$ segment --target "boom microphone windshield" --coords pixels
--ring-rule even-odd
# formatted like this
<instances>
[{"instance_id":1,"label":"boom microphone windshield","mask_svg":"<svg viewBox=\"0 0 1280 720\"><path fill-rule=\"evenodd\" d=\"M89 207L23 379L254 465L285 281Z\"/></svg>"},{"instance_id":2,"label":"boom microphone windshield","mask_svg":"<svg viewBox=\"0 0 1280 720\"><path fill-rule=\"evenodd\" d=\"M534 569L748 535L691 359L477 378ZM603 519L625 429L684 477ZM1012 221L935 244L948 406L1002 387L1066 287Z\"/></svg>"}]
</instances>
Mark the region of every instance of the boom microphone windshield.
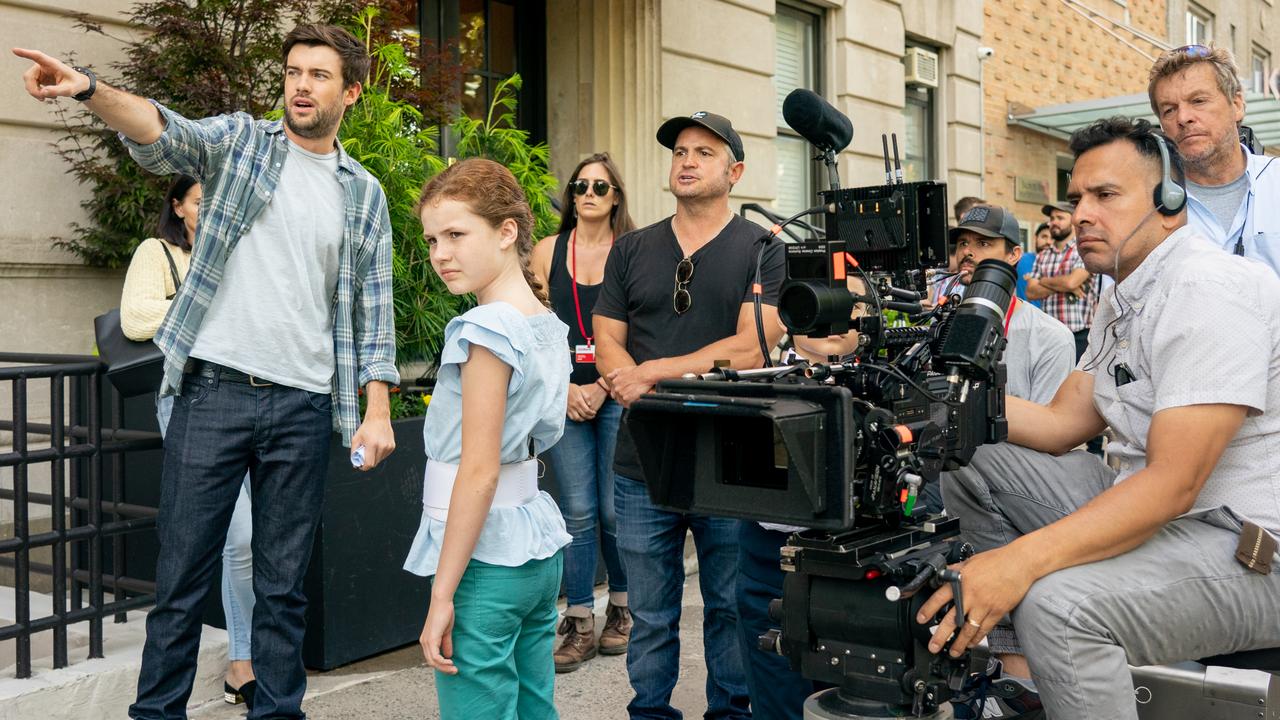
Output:
<instances>
[{"instance_id":1,"label":"boom microphone windshield","mask_svg":"<svg viewBox=\"0 0 1280 720\"><path fill-rule=\"evenodd\" d=\"M853 127L850 119L815 93L806 89L799 88L792 91L784 100L783 109L784 120L794 130L821 151L839 152L849 145L853 135Z\"/></svg>"}]
</instances>

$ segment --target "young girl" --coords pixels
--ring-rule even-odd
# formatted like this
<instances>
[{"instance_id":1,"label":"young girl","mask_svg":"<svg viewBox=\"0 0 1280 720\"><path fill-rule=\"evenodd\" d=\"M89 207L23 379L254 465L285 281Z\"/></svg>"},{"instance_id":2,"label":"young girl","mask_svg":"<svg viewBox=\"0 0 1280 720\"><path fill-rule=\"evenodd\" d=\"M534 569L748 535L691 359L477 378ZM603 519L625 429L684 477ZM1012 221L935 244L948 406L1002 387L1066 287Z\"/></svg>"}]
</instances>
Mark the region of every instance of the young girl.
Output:
<instances>
[{"instance_id":1,"label":"young girl","mask_svg":"<svg viewBox=\"0 0 1280 720\"><path fill-rule=\"evenodd\" d=\"M436 385L423 428L428 461L424 481L424 514L404 568L421 576L433 576L429 610L420 640L427 664L435 669L442 718L558 718L553 702L556 601L562 574L562 549L571 540L555 502L537 487L538 471L534 455L555 444L563 432L570 369L566 325L547 309L528 264L532 249L533 218L521 188L508 170L491 161L472 158L449 167L423 187L420 211L433 267L453 294L474 292L479 305L447 324Z\"/></svg>"}]
</instances>

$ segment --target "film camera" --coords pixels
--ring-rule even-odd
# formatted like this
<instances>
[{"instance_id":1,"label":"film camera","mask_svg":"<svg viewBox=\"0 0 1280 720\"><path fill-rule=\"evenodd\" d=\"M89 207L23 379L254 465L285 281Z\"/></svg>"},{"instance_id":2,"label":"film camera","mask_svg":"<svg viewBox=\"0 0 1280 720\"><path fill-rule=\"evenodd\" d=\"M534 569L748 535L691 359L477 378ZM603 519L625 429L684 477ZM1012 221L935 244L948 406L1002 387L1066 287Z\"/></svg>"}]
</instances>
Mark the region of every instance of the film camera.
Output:
<instances>
[{"instance_id":1,"label":"film camera","mask_svg":"<svg viewBox=\"0 0 1280 720\"><path fill-rule=\"evenodd\" d=\"M841 190L834 181L811 213L825 215L825 237L787 245L787 277L777 307L792 335L824 336L858 330L860 343L853 356L740 372L725 369L665 382L633 404L626 424L637 446L651 500L668 509L801 526L780 552L785 577L783 598L769 609L780 628L761 638L761 650L780 652L806 677L835 686L806 702L806 718L931 717L973 676L990 673L986 653L978 648L957 658L927 652L930 628L913 620L931 589L960 579L946 567L973 552L958 540L958 521L926 512L921 497L942 471L966 464L981 444L1004 441L1004 319L1016 278L1010 265L986 260L976 270L963 300L942 303L926 313L918 301L932 267L945 263L946 186L930 182L904 183L889 171L886 140L886 185ZM840 137L827 131L802 130L832 169ZM885 314L892 310L913 316L913 327L891 327ZM862 292L849 290L848 273L862 277ZM872 311L851 320L854 304L868 305ZM821 112L837 113L814 95Z\"/></svg>"}]
</instances>

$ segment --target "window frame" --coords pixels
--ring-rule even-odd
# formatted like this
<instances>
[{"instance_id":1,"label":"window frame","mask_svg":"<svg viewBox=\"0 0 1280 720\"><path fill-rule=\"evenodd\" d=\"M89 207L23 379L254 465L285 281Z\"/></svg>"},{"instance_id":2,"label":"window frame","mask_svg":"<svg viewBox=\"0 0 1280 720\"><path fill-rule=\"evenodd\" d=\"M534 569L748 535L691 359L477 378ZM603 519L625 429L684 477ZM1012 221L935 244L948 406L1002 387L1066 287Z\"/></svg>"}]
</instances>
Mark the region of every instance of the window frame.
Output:
<instances>
[{"instance_id":1,"label":"window frame","mask_svg":"<svg viewBox=\"0 0 1280 720\"><path fill-rule=\"evenodd\" d=\"M514 14L514 72L522 77L522 88L518 95L516 123L518 127L528 131L532 142L546 142L548 138L546 103L546 0L482 0L485 19L484 56L485 68L464 69L463 76L478 75L484 79L484 108L492 102L491 87L511 75L491 70L490 7L496 2L512 7ZM431 41L442 47L454 42L453 54L456 60L461 61L457 45L461 28L460 0L418 0L419 31L423 42ZM441 155L448 155L448 139L439 148Z\"/></svg>"},{"instance_id":2,"label":"window frame","mask_svg":"<svg viewBox=\"0 0 1280 720\"><path fill-rule=\"evenodd\" d=\"M1214 14L1194 3L1188 3L1185 16L1185 44L1189 45L1196 44L1206 45L1212 42L1213 36ZM1194 37L1193 24L1196 20L1204 27L1204 37Z\"/></svg>"},{"instance_id":3,"label":"window frame","mask_svg":"<svg viewBox=\"0 0 1280 720\"><path fill-rule=\"evenodd\" d=\"M1264 48L1256 44L1251 48L1250 61L1250 77L1252 88L1254 92L1265 93L1267 81L1270 75L1271 67L1271 53ZM1254 63L1260 60L1262 61L1261 76L1259 79Z\"/></svg>"},{"instance_id":4,"label":"window frame","mask_svg":"<svg viewBox=\"0 0 1280 720\"><path fill-rule=\"evenodd\" d=\"M809 86L805 88L822 95L826 78L824 71L825 14L822 8L795 0L777 0L775 7L774 33L775 45L775 62L777 54L777 34L776 17L785 14L792 16L802 16L805 21L809 22L813 40L810 59L813 71ZM807 156L809 171L804 179L807 196L816 200L818 191L824 187L823 182L824 176L818 163L812 161L813 147L783 121L776 125L777 137L803 141L809 152ZM784 209L777 206L778 196L775 189L774 211L797 212L806 208ZM775 104L777 99L778 90L775 86ZM779 143L775 138L775 151Z\"/></svg>"}]
</instances>

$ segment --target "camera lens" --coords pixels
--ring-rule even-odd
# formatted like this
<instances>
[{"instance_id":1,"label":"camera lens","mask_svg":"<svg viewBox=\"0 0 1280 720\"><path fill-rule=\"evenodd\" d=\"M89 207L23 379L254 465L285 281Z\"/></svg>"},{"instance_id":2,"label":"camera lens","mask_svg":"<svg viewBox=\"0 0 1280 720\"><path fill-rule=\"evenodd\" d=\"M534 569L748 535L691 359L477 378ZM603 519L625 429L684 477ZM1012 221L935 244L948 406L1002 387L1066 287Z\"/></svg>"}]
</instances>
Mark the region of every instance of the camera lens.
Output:
<instances>
[{"instance_id":1,"label":"camera lens","mask_svg":"<svg viewBox=\"0 0 1280 720\"><path fill-rule=\"evenodd\" d=\"M1002 261L994 259L988 259L980 262L975 270L960 307L980 312L979 308L983 308L987 311L993 313L993 319L1002 324L1016 283L1015 271L1012 266Z\"/></svg>"},{"instance_id":2,"label":"camera lens","mask_svg":"<svg viewBox=\"0 0 1280 720\"><path fill-rule=\"evenodd\" d=\"M779 298L778 307L781 319L790 332L799 335L809 335L819 326L837 325L848 321L853 308L853 297L846 289L829 287L824 284L804 281L785 283Z\"/></svg>"}]
</instances>

